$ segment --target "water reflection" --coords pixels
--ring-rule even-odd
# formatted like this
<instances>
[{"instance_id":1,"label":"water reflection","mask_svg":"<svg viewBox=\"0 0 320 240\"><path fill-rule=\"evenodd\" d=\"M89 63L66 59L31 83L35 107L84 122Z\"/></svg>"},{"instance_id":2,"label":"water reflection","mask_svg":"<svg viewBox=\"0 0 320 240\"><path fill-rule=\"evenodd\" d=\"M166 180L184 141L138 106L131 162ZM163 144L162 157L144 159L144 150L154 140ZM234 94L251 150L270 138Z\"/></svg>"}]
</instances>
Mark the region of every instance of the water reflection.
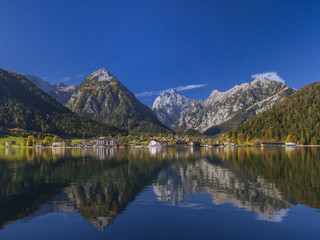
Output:
<instances>
[{"instance_id":1,"label":"water reflection","mask_svg":"<svg viewBox=\"0 0 320 240\"><path fill-rule=\"evenodd\" d=\"M158 152L158 155L162 150L162 148L150 148L148 149L150 153L150 155L155 156L156 156Z\"/></svg>"},{"instance_id":2,"label":"water reflection","mask_svg":"<svg viewBox=\"0 0 320 240\"><path fill-rule=\"evenodd\" d=\"M207 193L211 194L214 204L219 205L225 203L232 203L237 207L258 213L258 219L277 221L282 221L283 217L290 206L289 202L284 199L279 191L274 184L270 183L259 177L254 177L244 174L242 171L222 162L209 160L200 160L191 164L176 163L165 169L158 175L158 179L154 185L154 190L160 201L168 201L174 205L183 201L186 195L191 194Z\"/></svg>"},{"instance_id":3,"label":"water reflection","mask_svg":"<svg viewBox=\"0 0 320 240\"><path fill-rule=\"evenodd\" d=\"M166 148L152 153L147 149L100 149L70 149L58 148L56 149L0 149L0 226L3 227L9 223L19 220L26 221L49 212L78 212L94 226L99 230L103 230L112 223L116 216L125 210L128 204L133 201L146 186L153 186L153 190L158 200L168 202L174 206L181 204L188 194L210 193L212 203L216 205L231 203L236 207L257 213L257 219L281 222L293 204L299 203L318 208L319 204L320 151L316 148L297 148L288 150L287 148L200 148Z\"/></svg>"},{"instance_id":4,"label":"water reflection","mask_svg":"<svg viewBox=\"0 0 320 240\"><path fill-rule=\"evenodd\" d=\"M12 221L29 216L43 214L47 211L59 211L63 209L73 210L73 208L56 207L57 201L53 200L57 194L60 198L59 205L62 201L68 206L72 205L77 210L98 229L103 230L106 225L110 224L117 214L124 210L127 204L133 200L145 186L150 185L162 168L168 165L180 156L186 159L194 156L188 150L159 152L155 155L151 154L148 149L142 149L138 151L134 149L71 149L58 148L54 149L4 149L0 149L0 192L0 225L4 226ZM52 204L55 207L47 207ZM45 203L46 206L40 205Z\"/></svg>"},{"instance_id":5,"label":"water reflection","mask_svg":"<svg viewBox=\"0 0 320 240\"><path fill-rule=\"evenodd\" d=\"M287 148L282 147L274 148L270 147L265 149L253 148L239 148L232 152L224 149L219 149L215 151L216 156L223 160L223 162L228 162L233 165L254 176L259 176L264 179L275 184L282 194L284 198L288 200L292 203L298 203L307 205L314 208L320 208L320 154L320 148L316 147L297 147L293 150L287 151Z\"/></svg>"}]
</instances>

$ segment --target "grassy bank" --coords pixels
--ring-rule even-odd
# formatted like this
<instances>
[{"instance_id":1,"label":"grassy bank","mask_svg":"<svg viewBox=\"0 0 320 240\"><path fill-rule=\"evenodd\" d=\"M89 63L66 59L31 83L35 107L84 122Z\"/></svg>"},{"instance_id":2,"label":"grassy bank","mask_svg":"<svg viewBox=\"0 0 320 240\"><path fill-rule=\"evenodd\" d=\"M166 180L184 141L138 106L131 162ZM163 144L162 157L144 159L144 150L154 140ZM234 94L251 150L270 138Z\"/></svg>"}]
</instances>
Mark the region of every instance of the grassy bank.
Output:
<instances>
[{"instance_id":1,"label":"grassy bank","mask_svg":"<svg viewBox=\"0 0 320 240\"><path fill-rule=\"evenodd\" d=\"M10 145L13 147L23 146L23 142L25 138L21 137L17 137L1 134L0 135L0 147L4 147L5 146L7 141L15 141L16 143L16 145Z\"/></svg>"}]
</instances>

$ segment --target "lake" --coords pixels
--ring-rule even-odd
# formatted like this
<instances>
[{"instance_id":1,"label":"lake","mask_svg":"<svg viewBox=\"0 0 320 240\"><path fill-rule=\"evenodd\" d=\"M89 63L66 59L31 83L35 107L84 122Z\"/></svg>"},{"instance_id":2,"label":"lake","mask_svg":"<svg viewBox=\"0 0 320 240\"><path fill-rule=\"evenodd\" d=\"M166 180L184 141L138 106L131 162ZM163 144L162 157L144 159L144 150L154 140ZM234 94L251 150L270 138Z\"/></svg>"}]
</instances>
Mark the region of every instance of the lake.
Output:
<instances>
[{"instance_id":1,"label":"lake","mask_svg":"<svg viewBox=\"0 0 320 240\"><path fill-rule=\"evenodd\" d=\"M0 239L163 239L320 239L320 147L265 147L237 148L225 147L221 148L108 149L0 149Z\"/></svg>"}]
</instances>

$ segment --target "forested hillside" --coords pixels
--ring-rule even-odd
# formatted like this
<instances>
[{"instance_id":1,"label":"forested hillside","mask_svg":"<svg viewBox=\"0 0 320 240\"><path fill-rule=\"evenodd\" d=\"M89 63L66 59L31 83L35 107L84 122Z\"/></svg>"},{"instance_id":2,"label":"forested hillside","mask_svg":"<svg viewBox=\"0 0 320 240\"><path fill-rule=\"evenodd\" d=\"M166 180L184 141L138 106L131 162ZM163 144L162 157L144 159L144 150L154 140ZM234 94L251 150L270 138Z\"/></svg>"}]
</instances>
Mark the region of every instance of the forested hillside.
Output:
<instances>
[{"instance_id":1,"label":"forested hillside","mask_svg":"<svg viewBox=\"0 0 320 240\"><path fill-rule=\"evenodd\" d=\"M241 126L232 130L228 133L228 137L233 141L243 141L256 139L260 139L266 141L285 141L289 142L291 141L303 144L320 144L320 81L306 86L285 99L281 104L277 105L247 121Z\"/></svg>"}]
</instances>

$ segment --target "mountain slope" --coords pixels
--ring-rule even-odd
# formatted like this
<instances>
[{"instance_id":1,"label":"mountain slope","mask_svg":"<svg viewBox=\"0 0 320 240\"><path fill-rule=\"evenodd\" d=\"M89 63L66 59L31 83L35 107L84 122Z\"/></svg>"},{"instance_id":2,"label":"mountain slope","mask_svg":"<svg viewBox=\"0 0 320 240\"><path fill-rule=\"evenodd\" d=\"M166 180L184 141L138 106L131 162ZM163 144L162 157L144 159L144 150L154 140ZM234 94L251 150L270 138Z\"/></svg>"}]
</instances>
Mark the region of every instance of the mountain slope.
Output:
<instances>
[{"instance_id":1,"label":"mountain slope","mask_svg":"<svg viewBox=\"0 0 320 240\"><path fill-rule=\"evenodd\" d=\"M160 121L164 124L169 127L175 122L180 119L181 115L186 113L189 109L193 107L197 104L201 102L202 101L194 100L190 99L184 96L174 89L170 89L170 90L163 91L155 100L153 104L152 109L155 114Z\"/></svg>"},{"instance_id":2,"label":"mountain slope","mask_svg":"<svg viewBox=\"0 0 320 240\"><path fill-rule=\"evenodd\" d=\"M18 128L22 129L48 133L53 133L62 135L81 136L84 131L88 137L89 136L104 135L121 132L119 129L106 125L78 116L52 98L23 76L19 74L0 69L0 126L7 128Z\"/></svg>"},{"instance_id":3,"label":"mountain slope","mask_svg":"<svg viewBox=\"0 0 320 240\"><path fill-rule=\"evenodd\" d=\"M143 104L119 81L105 69L101 69L90 74L75 91L66 105L70 109L74 112L87 117L106 123L130 130L134 132L167 132L171 131L161 123L159 121L154 115L150 108Z\"/></svg>"},{"instance_id":4,"label":"mountain slope","mask_svg":"<svg viewBox=\"0 0 320 240\"><path fill-rule=\"evenodd\" d=\"M235 138L241 135L243 137L251 139L257 138L262 139L265 141L273 140L280 141L298 141L303 144L320 144L320 82L316 82L302 88L283 100L281 104L277 105L247 121L239 127L229 132L229 136Z\"/></svg>"},{"instance_id":5,"label":"mountain slope","mask_svg":"<svg viewBox=\"0 0 320 240\"><path fill-rule=\"evenodd\" d=\"M52 85L49 83L38 77L31 75L25 75L25 77L33 83L50 96L55 99L62 104L65 104L70 98L75 90L77 86L73 85L74 86L67 86L61 83L57 85Z\"/></svg>"},{"instance_id":6,"label":"mountain slope","mask_svg":"<svg viewBox=\"0 0 320 240\"><path fill-rule=\"evenodd\" d=\"M245 83L239 86L236 86L228 91L224 92L221 92L214 90L204 104L199 104L192 108L186 113L176 122L172 125L174 130L179 131L183 131L190 128L209 134L219 133L221 129L225 131L237 126L250 117L264 111L277 103L287 96L293 93L293 89L280 82L272 81L266 78L259 78L249 83ZM222 123L224 128L218 128Z\"/></svg>"}]
</instances>

